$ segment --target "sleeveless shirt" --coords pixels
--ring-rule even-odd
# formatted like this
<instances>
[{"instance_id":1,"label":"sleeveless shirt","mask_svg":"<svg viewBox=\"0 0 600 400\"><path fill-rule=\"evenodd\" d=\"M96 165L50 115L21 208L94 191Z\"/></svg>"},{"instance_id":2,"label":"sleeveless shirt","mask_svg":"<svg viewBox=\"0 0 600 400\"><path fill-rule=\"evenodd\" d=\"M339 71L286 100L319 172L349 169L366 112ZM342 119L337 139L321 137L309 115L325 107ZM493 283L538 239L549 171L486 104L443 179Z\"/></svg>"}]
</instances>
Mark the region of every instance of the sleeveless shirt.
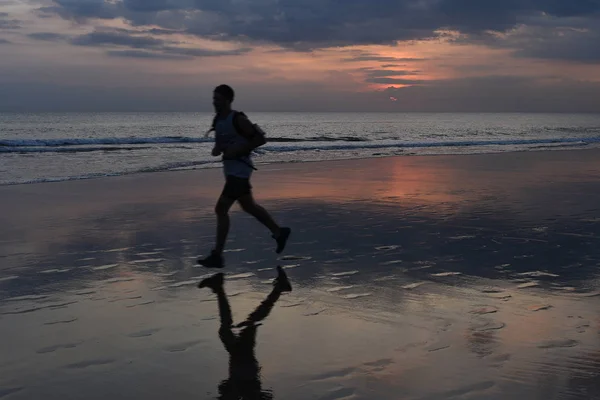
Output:
<instances>
[{"instance_id":1,"label":"sleeveless shirt","mask_svg":"<svg viewBox=\"0 0 600 400\"><path fill-rule=\"evenodd\" d=\"M247 144L248 140L239 134L235 128L233 121L234 112L233 111L224 119L217 119L215 126L215 141L218 147L224 149L232 145ZM253 164L251 157L249 155L238 158L240 159L223 160L223 169L225 176L229 175L241 178L249 179L251 177L253 170L252 168Z\"/></svg>"}]
</instances>

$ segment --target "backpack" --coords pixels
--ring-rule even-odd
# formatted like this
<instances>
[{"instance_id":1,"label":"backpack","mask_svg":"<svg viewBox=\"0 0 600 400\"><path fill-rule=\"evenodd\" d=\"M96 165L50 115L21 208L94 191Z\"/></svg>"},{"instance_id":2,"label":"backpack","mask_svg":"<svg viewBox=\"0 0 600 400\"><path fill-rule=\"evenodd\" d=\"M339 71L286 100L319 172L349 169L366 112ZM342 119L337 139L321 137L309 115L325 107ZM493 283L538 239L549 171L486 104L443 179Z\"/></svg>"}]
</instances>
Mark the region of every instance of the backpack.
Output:
<instances>
[{"instance_id":1,"label":"backpack","mask_svg":"<svg viewBox=\"0 0 600 400\"><path fill-rule=\"evenodd\" d=\"M240 111L234 111L233 122L234 128L236 129L237 133L249 140L256 140L254 148L257 148L267 143L266 134L258 124L252 123L253 131L253 135L249 138L242 134L240 129L237 123L237 119L238 115L247 117L246 114ZM215 130L215 127L217 119L217 115L214 116L211 126L207 134Z\"/></svg>"}]
</instances>

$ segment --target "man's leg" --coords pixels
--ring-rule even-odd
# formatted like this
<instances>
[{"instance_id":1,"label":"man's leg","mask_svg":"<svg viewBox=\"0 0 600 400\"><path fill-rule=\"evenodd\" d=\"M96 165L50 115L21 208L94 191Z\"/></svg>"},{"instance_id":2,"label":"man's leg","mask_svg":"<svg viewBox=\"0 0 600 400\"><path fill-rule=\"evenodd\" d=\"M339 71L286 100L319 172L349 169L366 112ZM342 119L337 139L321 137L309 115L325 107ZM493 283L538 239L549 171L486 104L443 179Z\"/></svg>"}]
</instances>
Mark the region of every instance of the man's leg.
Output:
<instances>
[{"instance_id":1,"label":"man's leg","mask_svg":"<svg viewBox=\"0 0 600 400\"><path fill-rule=\"evenodd\" d=\"M268 228L274 236L278 236L280 232L280 227L274 220L268 212L263 207L256 203L251 193L239 197L238 201L242 209L247 213L251 215Z\"/></svg>"},{"instance_id":2,"label":"man's leg","mask_svg":"<svg viewBox=\"0 0 600 400\"><path fill-rule=\"evenodd\" d=\"M281 296L281 292L278 288L274 287L265 300L247 317L246 322L249 323L256 323L261 321L265 319L270 313L276 302Z\"/></svg>"},{"instance_id":3,"label":"man's leg","mask_svg":"<svg viewBox=\"0 0 600 400\"><path fill-rule=\"evenodd\" d=\"M217 295L220 320L219 336L226 350L231 353L234 349L236 339L232 329L233 320L230 306L223 287L222 284L218 289L213 292Z\"/></svg>"},{"instance_id":4,"label":"man's leg","mask_svg":"<svg viewBox=\"0 0 600 400\"><path fill-rule=\"evenodd\" d=\"M249 315L245 321L237 325L239 327L247 325L252 325L265 319L270 313L276 302L280 297L283 292L290 292L292 289L286 274L282 268L277 266L278 275L273 284L273 288L271 292L263 302Z\"/></svg>"},{"instance_id":5,"label":"man's leg","mask_svg":"<svg viewBox=\"0 0 600 400\"><path fill-rule=\"evenodd\" d=\"M201 281L198 285L199 288L210 288L217 296L220 321L219 337L227 351L230 352L234 349L235 340L235 336L232 331L232 327L233 321L231 309L224 289L224 276L221 272L212 276Z\"/></svg>"},{"instance_id":6,"label":"man's leg","mask_svg":"<svg viewBox=\"0 0 600 400\"><path fill-rule=\"evenodd\" d=\"M250 192L241 196L237 200L244 211L254 217L271 231L273 237L277 242L277 253L281 253L285 247L288 238L291 232L290 228L284 227L280 227L263 207L256 203L251 192Z\"/></svg>"},{"instance_id":7,"label":"man's leg","mask_svg":"<svg viewBox=\"0 0 600 400\"><path fill-rule=\"evenodd\" d=\"M230 226L229 211L235 200L224 195L221 195L219 199L215 208L215 211L217 219L217 227L216 238L215 253L222 254L225 246Z\"/></svg>"},{"instance_id":8,"label":"man's leg","mask_svg":"<svg viewBox=\"0 0 600 400\"><path fill-rule=\"evenodd\" d=\"M222 255L226 242L230 226L229 211L235 200L231 197L227 196L226 186L215 207L215 213L217 218L216 237L216 242L215 247L209 256L203 259L199 259L197 262L201 265L208 268L224 268L223 259Z\"/></svg>"}]
</instances>

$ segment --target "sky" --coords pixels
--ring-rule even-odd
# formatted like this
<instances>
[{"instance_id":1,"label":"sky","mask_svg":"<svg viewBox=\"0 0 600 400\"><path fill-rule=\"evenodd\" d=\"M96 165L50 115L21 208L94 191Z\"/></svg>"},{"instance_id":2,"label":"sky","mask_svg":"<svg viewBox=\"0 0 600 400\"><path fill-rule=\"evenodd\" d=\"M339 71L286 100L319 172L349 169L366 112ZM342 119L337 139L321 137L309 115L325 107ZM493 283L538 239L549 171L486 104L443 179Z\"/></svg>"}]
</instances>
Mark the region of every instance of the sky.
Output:
<instances>
[{"instance_id":1,"label":"sky","mask_svg":"<svg viewBox=\"0 0 600 400\"><path fill-rule=\"evenodd\" d=\"M225 82L236 90L235 108L251 111L512 112L600 112L600 0L53 0L0 0L0 111L211 111L212 88Z\"/></svg>"}]
</instances>

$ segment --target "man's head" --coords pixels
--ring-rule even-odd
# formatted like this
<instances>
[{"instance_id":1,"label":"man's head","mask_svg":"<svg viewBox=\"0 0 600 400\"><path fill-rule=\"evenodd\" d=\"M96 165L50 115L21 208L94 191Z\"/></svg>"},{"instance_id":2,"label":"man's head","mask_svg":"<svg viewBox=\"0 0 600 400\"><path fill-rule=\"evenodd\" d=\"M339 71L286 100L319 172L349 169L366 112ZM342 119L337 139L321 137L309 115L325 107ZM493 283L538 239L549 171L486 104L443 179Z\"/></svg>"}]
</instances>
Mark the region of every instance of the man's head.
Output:
<instances>
[{"instance_id":1,"label":"man's head","mask_svg":"<svg viewBox=\"0 0 600 400\"><path fill-rule=\"evenodd\" d=\"M229 109L234 99L235 94L233 89L227 85L223 84L218 86L214 89L213 96L213 105L216 112L220 112L220 111Z\"/></svg>"}]
</instances>

